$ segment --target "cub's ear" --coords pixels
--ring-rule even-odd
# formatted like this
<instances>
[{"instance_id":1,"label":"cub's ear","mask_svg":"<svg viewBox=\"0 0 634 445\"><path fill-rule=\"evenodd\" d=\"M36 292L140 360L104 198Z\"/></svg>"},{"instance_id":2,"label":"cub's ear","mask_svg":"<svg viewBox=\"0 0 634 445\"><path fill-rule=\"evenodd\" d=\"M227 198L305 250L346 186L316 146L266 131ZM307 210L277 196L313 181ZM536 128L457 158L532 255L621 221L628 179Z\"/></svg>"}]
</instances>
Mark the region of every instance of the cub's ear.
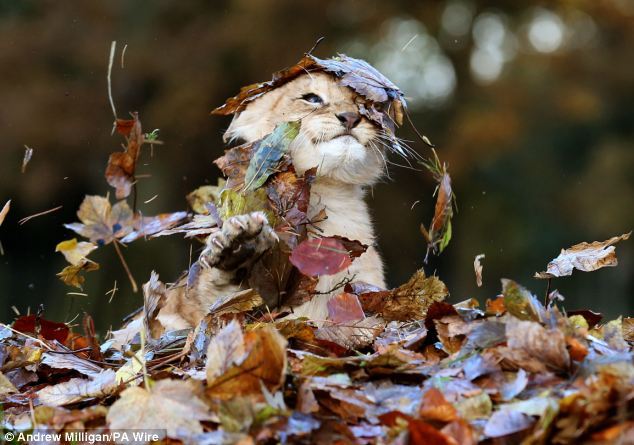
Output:
<instances>
[{"instance_id":1,"label":"cub's ear","mask_svg":"<svg viewBox=\"0 0 634 445\"><path fill-rule=\"evenodd\" d=\"M269 92L249 103L245 109L239 113L235 115L230 125L222 137L225 142L233 142L238 139L242 139L247 142L251 142L261 138L272 132L278 120L279 111L275 108L279 101L279 96L283 93L282 89L278 89Z\"/></svg>"}]
</instances>

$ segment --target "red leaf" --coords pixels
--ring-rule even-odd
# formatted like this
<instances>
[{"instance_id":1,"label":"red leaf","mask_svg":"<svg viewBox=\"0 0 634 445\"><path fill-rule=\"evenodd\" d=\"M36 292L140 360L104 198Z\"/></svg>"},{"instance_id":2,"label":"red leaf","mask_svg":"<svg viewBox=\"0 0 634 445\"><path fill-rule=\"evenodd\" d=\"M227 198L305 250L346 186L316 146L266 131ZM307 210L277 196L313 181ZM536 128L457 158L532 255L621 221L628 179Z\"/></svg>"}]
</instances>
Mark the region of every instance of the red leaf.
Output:
<instances>
[{"instance_id":1,"label":"red leaf","mask_svg":"<svg viewBox=\"0 0 634 445\"><path fill-rule=\"evenodd\" d=\"M69 329L66 324L54 322L42 318L36 319L36 314L22 316L15 320L12 327L17 331L24 333L31 333L35 334L38 327L40 332L37 332L40 336L48 340L56 340L63 344L65 343L69 333Z\"/></svg>"},{"instance_id":2,"label":"red leaf","mask_svg":"<svg viewBox=\"0 0 634 445\"><path fill-rule=\"evenodd\" d=\"M344 323L356 321L364 319L365 317L362 307L357 296L353 294L344 292L329 299L327 303L328 313L328 319L335 323Z\"/></svg>"},{"instance_id":3,"label":"red leaf","mask_svg":"<svg viewBox=\"0 0 634 445\"><path fill-rule=\"evenodd\" d=\"M299 244L293 251L290 257L291 263L300 270L301 273L309 276L334 275L350 266L353 257L357 257L367 249L366 246L357 241L353 241L339 237L327 237L306 240Z\"/></svg>"}]
</instances>

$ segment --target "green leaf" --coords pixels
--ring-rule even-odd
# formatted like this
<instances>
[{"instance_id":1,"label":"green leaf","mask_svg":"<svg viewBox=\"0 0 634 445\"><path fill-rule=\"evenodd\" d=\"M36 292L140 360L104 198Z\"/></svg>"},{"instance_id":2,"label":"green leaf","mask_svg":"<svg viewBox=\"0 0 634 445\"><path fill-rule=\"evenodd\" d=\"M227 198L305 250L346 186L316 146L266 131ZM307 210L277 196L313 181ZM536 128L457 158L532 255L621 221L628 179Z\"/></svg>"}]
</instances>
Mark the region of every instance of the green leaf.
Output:
<instances>
[{"instance_id":1,"label":"green leaf","mask_svg":"<svg viewBox=\"0 0 634 445\"><path fill-rule=\"evenodd\" d=\"M246 172L244 191L248 192L256 189L264 184L270 175L276 172L283 157L288 151L290 143L298 136L301 124L298 120L294 122L285 122L277 125L273 132L255 144L252 157Z\"/></svg>"}]
</instances>

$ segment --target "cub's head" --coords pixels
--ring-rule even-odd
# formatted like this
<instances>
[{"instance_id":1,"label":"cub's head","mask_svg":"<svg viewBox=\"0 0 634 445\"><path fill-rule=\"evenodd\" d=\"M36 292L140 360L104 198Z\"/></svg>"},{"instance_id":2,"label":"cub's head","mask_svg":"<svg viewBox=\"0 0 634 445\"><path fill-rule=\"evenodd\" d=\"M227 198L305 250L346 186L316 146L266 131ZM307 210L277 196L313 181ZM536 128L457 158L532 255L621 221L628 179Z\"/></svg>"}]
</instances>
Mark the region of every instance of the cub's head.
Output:
<instances>
[{"instance_id":1,"label":"cub's head","mask_svg":"<svg viewBox=\"0 0 634 445\"><path fill-rule=\"evenodd\" d=\"M388 99L381 103L369 100L355 88L335 74L322 70L303 69L303 74L296 75L292 79L242 100L234 118L225 135L225 140L251 142L261 138L272 132L276 125L284 122L301 121L300 133L291 144L291 158L296 171L301 174L312 167L317 167L317 177L323 177L349 184L370 185L376 182L387 169L387 151L392 150L399 145L393 134L394 122L385 108L394 102ZM390 118L387 124L382 123Z\"/></svg>"}]
</instances>

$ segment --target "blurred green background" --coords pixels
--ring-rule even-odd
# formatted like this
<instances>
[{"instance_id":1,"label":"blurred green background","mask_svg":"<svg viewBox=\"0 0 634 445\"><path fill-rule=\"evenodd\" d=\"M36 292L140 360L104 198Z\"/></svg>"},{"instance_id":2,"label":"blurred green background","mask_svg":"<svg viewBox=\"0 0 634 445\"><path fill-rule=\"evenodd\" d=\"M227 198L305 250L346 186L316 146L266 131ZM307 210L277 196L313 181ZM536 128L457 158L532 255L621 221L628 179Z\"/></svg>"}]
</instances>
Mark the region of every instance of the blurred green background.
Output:
<instances>
[{"instance_id":1,"label":"blurred green background","mask_svg":"<svg viewBox=\"0 0 634 445\"><path fill-rule=\"evenodd\" d=\"M11 321L14 306L22 313L44 302L47 318L68 321L84 310L94 315L100 330L114 326L143 300L140 294L133 294L111 245L90 255L103 267L87 275L86 297L67 295L70 290L54 275L66 265L54 245L75 235L61 225L76 220L75 212L85 194L105 194L109 189L102 175L110 152L120 149L121 138L110 135L112 120L106 89L107 58L112 39L127 47L124 69L117 59L112 75L115 101L120 118L138 110L146 132L159 127L164 145L143 153L138 173L152 175L139 183L139 203L159 195L140 209L147 214L185 209L185 194L202 184L214 182L218 172L211 162L222 153L221 135L229 119L209 116L209 111L246 84L269 79L271 72L296 62L318 37L327 36L315 54L323 58L341 52L368 60L401 87L408 98L413 121L438 147L439 156L449 164L458 201L453 238L445 253L426 268L429 273L436 271L451 290L451 302L474 296L482 301L499 293L501 277L515 278L541 296L546 284L530 278L563 248L582 241L602 240L629 231L634 225L634 8L633 0L491 1L285 1L279 0L54 2L1 0L0 5L0 206L12 198L12 208L0 231L4 255L0 257L0 321ZM431 220L433 183L427 173L393 166L390 179L374 188L370 197L391 286L404 282L422 263L426 248L417 226ZM590 308L610 316L634 313L634 249L631 240L618 245L619 266L554 281L568 309ZM146 281L154 268L164 281L173 281L188 264L191 243L177 237L132 243L124 252L139 283ZM473 258L484 252L484 287L475 287ZM60 205L64 209L18 226L18 219ZM399 133L425 156L429 152L407 127ZM19 172L26 144L35 150L25 174ZM106 294L116 280L119 289L109 304Z\"/></svg>"}]
</instances>

